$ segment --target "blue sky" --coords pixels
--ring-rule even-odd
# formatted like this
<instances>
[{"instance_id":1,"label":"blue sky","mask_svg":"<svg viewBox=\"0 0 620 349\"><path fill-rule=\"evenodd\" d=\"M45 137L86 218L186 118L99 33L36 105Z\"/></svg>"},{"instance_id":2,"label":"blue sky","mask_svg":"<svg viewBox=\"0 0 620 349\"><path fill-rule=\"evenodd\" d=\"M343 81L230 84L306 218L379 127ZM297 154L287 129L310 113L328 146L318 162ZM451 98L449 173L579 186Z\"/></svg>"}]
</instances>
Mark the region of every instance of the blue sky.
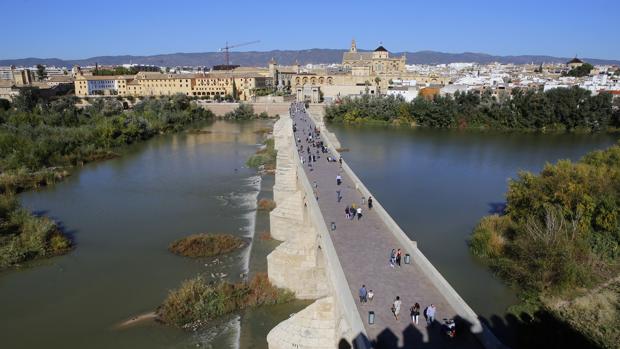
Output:
<instances>
[{"instance_id":1,"label":"blue sky","mask_svg":"<svg viewBox=\"0 0 620 349\"><path fill-rule=\"evenodd\" d=\"M0 53L0 59L32 57L73 59L104 55L146 55L163 53L216 51L227 41L234 43L258 40L262 42L239 49L263 51L274 49L347 48L353 36L360 48L372 49L380 42L391 51L433 50L447 52L481 52L500 55L545 54L557 56L620 59L620 0L536 0L479 0L429 0L423 1L355 0L219 1L201 0L147 1L4 0L2 6L2 26L4 33Z\"/></svg>"}]
</instances>

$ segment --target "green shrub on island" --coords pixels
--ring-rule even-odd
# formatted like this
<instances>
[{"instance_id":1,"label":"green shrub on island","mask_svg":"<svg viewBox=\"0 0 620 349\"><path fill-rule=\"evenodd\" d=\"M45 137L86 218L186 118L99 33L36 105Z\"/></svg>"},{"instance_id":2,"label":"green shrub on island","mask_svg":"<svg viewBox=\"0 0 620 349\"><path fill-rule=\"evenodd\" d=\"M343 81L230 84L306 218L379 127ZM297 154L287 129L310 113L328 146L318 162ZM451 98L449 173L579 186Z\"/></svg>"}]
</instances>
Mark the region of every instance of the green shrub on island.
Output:
<instances>
[{"instance_id":1,"label":"green shrub on island","mask_svg":"<svg viewBox=\"0 0 620 349\"><path fill-rule=\"evenodd\" d=\"M244 103L240 103L238 107L234 110L225 114L224 114L223 118L229 120L248 120L262 118L269 118L268 114L265 112L258 114L255 113L252 105Z\"/></svg>"},{"instance_id":2,"label":"green shrub on island","mask_svg":"<svg viewBox=\"0 0 620 349\"><path fill-rule=\"evenodd\" d=\"M247 242L242 238L228 234L203 234L194 234L177 240L170 244L169 251L178 255L194 258L215 256L228 253L245 246Z\"/></svg>"},{"instance_id":3,"label":"green shrub on island","mask_svg":"<svg viewBox=\"0 0 620 349\"><path fill-rule=\"evenodd\" d=\"M559 161L555 164L547 164L539 175L526 172L520 172L518 178L510 181L507 195L506 216L492 216L483 218L473 232L470 242L472 252L486 261L505 278L525 291L554 295L580 287L588 287L618 271L620 258L620 145L615 145L606 150L589 153L576 163L566 160Z\"/></svg>"},{"instance_id":4,"label":"green shrub on island","mask_svg":"<svg viewBox=\"0 0 620 349\"><path fill-rule=\"evenodd\" d=\"M248 282L230 283L223 281L215 283L209 283L201 276L184 281L178 289L172 290L157 311L159 319L164 323L182 328L193 329L207 325L209 321L228 314L248 308L265 305L285 303L293 300L294 296L290 291L277 288L270 283L265 273L259 273Z\"/></svg>"},{"instance_id":5,"label":"green shrub on island","mask_svg":"<svg viewBox=\"0 0 620 349\"><path fill-rule=\"evenodd\" d=\"M483 217L473 232L469 242L472 253L486 263L506 281L516 287L523 301L532 314L538 309L549 309L559 319L571 323L571 318L583 324L576 327L584 331L593 331L587 336L594 341L601 333L617 331L617 320L609 322L609 316L620 319L620 309L617 301L605 300L595 287L617 276L620 269L620 145L615 145L605 150L591 152L577 162L562 160L554 164L547 164L538 176L529 172L520 172L518 178L509 182L505 215L501 216L496 215ZM604 310L608 315L596 319L597 315L592 311L585 311L593 322L586 326L578 311L586 301L593 306L601 302L608 304ZM575 305L574 309L557 306L568 302Z\"/></svg>"},{"instance_id":6,"label":"green shrub on island","mask_svg":"<svg viewBox=\"0 0 620 349\"><path fill-rule=\"evenodd\" d=\"M276 165L277 151L275 150L275 146L273 138L265 140L264 146L248 159L246 163L248 167L257 169L262 167L266 170L274 170Z\"/></svg>"},{"instance_id":7,"label":"green shrub on island","mask_svg":"<svg viewBox=\"0 0 620 349\"><path fill-rule=\"evenodd\" d=\"M55 223L50 219L46 217L39 217L35 216L26 210L22 208L15 196L9 193L0 194L0 269L8 268L30 260L63 254L69 251L72 245L70 239L63 234Z\"/></svg>"},{"instance_id":8,"label":"green shrub on island","mask_svg":"<svg viewBox=\"0 0 620 349\"><path fill-rule=\"evenodd\" d=\"M512 95L504 94L495 97L489 91L479 94L472 92L463 93L457 92L452 96L437 96L432 99L419 97L408 103L403 98L391 96L384 97L365 95L355 98L345 98L339 103L326 107L325 112L325 120L332 123L389 125L402 126L417 126L437 128L523 129L532 130L573 130L594 131L620 128L620 101L613 102L610 93L600 93L594 96L587 90L576 87L571 88L558 88L543 92L529 90L513 89Z\"/></svg>"}]
</instances>

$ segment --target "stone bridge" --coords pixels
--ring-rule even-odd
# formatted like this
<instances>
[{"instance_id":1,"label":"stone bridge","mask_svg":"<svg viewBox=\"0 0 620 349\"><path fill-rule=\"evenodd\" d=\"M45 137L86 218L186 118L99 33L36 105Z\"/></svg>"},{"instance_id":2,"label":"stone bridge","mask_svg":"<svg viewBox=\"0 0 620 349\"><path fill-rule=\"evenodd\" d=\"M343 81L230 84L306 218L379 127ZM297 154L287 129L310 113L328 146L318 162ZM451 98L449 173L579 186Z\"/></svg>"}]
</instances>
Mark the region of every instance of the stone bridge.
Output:
<instances>
[{"instance_id":1,"label":"stone bridge","mask_svg":"<svg viewBox=\"0 0 620 349\"><path fill-rule=\"evenodd\" d=\"M290 115L282 115L274 126L275 146L278 152L273 196L277 206L270 214L271 232L272 237L283 242L268 257L268 272L271 282L277 286L292 290L298 298L317 300L272 329L267 338L270 349L301 348L502 348L501 343L482 325L473 311L419 250L415 241L410 240L345 162L328 162L326 157L341 158L337 150L340 146L335 136L327 131L320 115L310 116L301 104L292 104ZM433 303L437 309L436 321L428 326L422 314L418 324L413 324L409 315L409 309L416 301L421 305L421 310ZM306 138L315 126L328 150L328 154L319 153L319 158L309 166L307 147L316 155L316 149L306 143ZM399 248L411 257L409 262L393 268L389 263L390 251ZM354 204L363 208L362 219L349 220L345 216L344 207ZM454 339L447 336L442 325L442 318L456 319L457 334ZM371 302L359 303L358 290L363 284L376 295ZM397 295L403 302L398 320L392 315L391 306ZM373 196L373 209L367 207L367 199ZM337 186L336 175L342 176L342 184ZM370 323L370 312L374 312L374 323ZM342 198L337 200L337 189Z\"/></svg>"}]
</instances>

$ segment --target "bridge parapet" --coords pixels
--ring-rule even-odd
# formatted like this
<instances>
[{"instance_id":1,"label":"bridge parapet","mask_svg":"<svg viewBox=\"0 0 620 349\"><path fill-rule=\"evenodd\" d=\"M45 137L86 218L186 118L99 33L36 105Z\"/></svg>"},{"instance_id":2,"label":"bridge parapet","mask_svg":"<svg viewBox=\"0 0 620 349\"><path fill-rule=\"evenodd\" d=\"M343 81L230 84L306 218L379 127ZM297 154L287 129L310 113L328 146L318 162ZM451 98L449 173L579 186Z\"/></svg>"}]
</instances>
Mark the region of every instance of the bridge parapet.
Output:
<instances>
[{"instance_id":1,"label":"bridge parapet","mask_svg":"<svg viewBox=\"0 0 620 349\"><path fill-rule=\"evenodd\" d=\"M271 282L277 286L291 289L299 299L319 299L308 307L276 326L267 337L270 349L297 347L310 348L334 348L343 339L361 349L369 348L365 330L326 224L314 195L312 187L302 167L292 129L292 122L290 116L282 116L274 126L275 145L278 152L274 190L275 209L271 212L271 234L274 238L284 241L268 257L268 274Z\"/></svg>"}]
</instances>

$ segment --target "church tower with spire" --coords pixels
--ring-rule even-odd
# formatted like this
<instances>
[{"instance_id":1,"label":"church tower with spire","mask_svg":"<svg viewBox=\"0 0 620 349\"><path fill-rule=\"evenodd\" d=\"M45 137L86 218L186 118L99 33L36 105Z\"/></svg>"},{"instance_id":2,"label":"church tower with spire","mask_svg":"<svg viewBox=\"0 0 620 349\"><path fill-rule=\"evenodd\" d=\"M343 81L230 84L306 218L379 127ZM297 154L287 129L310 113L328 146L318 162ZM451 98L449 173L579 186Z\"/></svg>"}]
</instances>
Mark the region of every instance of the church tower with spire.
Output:
<instances>
[{"instance_id":1,"label":"church tower with spire","mask_svg":"<svg viewBox=\"0 0 620 349\"><path fill-rule=\"evenodd\" d=\"M356 43L355 39L352 39L351 43L350 52L354 53L357 52Z\"/></svg>"}]
</instances>

